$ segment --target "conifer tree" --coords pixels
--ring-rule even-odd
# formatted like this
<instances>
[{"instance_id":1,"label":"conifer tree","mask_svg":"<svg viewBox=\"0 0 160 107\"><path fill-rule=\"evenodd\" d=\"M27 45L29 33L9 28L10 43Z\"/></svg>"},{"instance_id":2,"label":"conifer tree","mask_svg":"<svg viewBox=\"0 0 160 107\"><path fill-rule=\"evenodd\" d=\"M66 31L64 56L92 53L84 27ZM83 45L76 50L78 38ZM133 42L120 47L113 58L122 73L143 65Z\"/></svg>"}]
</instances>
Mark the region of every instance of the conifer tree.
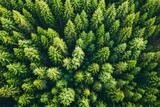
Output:
<instances>
[{"instance_id":1,"label":"conifer tree","mask_svg":"<svg viewBox=\"0 0 160 107\"><path fill-rule=\"evenodd\" d=\"M106 62L110 54L110 51L108 47L104 47L99 50L97 52L94 57L94 58L97 62L102 63Z\"/></svg>"},{"instance_id":2,"label":"conifer tree","mask_svg":"<svg viewBox=\"0 0 160 107\"><path fill-rule=\"evenodd\" d=\"M14 23L18 25L18 28L25 32L27 32L27 33L32 31L33 29L33 27L27 19L17 11L15 10L13 10L13 17L15 22Z\"/></svg>"},{"instance_id":3,"label":"conifer tree","mask_svg":"<svg viewBox=\"0 0 160 107\"><path fill-rule=\"evenodd\" d=\"M74 10L70 1L71 0L66 0L64 6L64 16L66 20L71 20L74 14Z\"/></svg>"},{"instance_id":4,"label":"conifer tree","mask_svg":"<svg viewBox=\"0 0 160 107\"><path fill-rule=\"evenodd\" d=\"M103 20L104 20L103 12L100 7L99 9L98 7L97 11L96 9L91 19L91 25L93 29L99 29L97 28L101 25Z\"/></svg>"},{"instance_id":5,"label":"conifer tree","mask_svg":"<svg viewBox=\"0 0 160 107\"><path fill-rule=\"evenodd\" d=\"M123 17L124 19L128 12L128 0L124 2L120 5L119 6L116 11L117 12L117 16L115 17L122 19Z\"/></svg>"},{"instance_id":6,"label":"conifer tree","mask_svg":"<svg viewBox=\"0 0 160 107\"><path fill-rule=\"evenodd\" d=\"M105 16L104 20L105 18L105 23L107 28L109 28L115 20L116 16L116 10L114 2L106 11L104 15Z\"/></svg>"},{"instance_id":7,"label":"conifer tree","mask_svg":"<svg viewBox=\"0 0 160 107\"><path fill-rule=\"evenodd\" d=\"M49 7L46 2L45 2L41 0L39 1L40 0L35 0L36 12L40 22L41 23L43 27L49 27L53 28L54 26L54 21L55 21L52 13Z\"/></svg>"},{"instance_id":8,"label":"conifer tree","mask_svg":"<svg viewBox=\"0 0 160 107\"><path fill-rule=\"evenodd\" d=\"M72 46L70 45L74 44L75 39L76 41L77 36L76 32L75 27L71 20L68 20L67 24L64 30L64 38L68 46Z\"/></svg>"}]
</instances>

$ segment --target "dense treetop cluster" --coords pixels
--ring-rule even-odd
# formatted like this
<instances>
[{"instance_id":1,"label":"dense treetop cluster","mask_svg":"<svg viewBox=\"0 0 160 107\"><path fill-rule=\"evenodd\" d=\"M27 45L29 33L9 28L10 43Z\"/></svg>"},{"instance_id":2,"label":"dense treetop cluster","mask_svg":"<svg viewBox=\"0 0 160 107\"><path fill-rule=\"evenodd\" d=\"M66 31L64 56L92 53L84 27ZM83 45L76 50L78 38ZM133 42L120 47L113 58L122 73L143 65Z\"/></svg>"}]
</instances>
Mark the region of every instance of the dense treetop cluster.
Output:
<instances>
[{"instance_id":1,"label":"dense treetop cluster","mask_svg":"<svg viewBox=\"0 0 160 107\"><path fill-rule=\"evenodd\" d=\"M160 107L160 0L0 0L0 107Z\"/></svg>"}]
</instances>

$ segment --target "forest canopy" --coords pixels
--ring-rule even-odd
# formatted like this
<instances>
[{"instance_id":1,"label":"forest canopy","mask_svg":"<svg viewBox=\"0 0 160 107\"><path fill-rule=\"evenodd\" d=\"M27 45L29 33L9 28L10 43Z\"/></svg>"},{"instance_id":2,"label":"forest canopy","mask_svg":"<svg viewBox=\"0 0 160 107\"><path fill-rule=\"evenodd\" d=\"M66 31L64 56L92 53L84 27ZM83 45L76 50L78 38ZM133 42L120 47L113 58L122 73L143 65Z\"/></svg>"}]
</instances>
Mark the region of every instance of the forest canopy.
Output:
<instances>
[{"instance_id":1,"label":"forest canopy","mask_svg":"<svg viewBox=\"0 0 160 107\"><path fill-rule=\"evenodd\" d=\"M160 0L0 0L0 107L160 107Z\"/></svg>"}]
</instances>

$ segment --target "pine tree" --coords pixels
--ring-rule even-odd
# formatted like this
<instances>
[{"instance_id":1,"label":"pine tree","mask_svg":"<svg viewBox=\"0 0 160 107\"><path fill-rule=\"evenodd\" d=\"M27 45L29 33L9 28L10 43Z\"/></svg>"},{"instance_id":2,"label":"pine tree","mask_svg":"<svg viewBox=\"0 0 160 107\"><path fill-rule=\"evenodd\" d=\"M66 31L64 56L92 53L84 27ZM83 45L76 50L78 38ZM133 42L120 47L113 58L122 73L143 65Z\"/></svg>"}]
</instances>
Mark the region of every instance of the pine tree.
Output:
<instances>
[{"instance_id":1,"label":"pine tree","mask_svg":"<svg viewBox=\"0 0 160 107\"><path fill-rule=\"evenodd\" d=\"M39 90L44 90L42 89L46 88L46 81L41 79L36 79L35 81L34 79L33 85Z\"/></svg>"},{"instance_id":2,"label":"pine tree","mask_svg":"<svg viewBox=\"0 0 160 107\"><path fill-rule=\"evenodd\" d=\"M21 106L24 106L31 103L30 99L31 100L35 97L28 95L30 94L24 94L20 96L18 102Z\"/></svg>"},{"instance_id":3,"label":"pine tree","mask_svg":"<svg viewBox=\"0 0 160 107\"><path fill-rule=\"evenodd\" d=\"M58 68L49 68L47 71L47 77L50 77L48 78L54 81L58 81L56 80L60 79L61 73Z\"/></svg>"},{"instance_id":4,"label":"pine tree","mask_svg":"<svg viewBox=\"0 0 160 107\"><path fill-rule=\"evenodd\" d=\"M74 44L75 39L76 41L77 35L75 29L75 27L71 20L68 20L67 24L64 30L64 38L68 46L72 46L70 45Z\"/></svg>"},{"instance_id":5,"label":"pine tree","mask_svg":"<svg viewBox=\"0 0 160 107\"><path fill-rule=\"evenodd\" d=\"M18 28L23 31L28 33L32 31L33 31L33 27L27 19L17 11L15 10L13 10L13 17L15 22L14 23L18 25Z\"/></svg>"},{"instance_id":6,"label":"pine tree","mask_svg":"<svg viewBox=\"0 0 160 107\"><path fill-rule=\"evenodd\" d=\"M82 22L82 30L87 30L89 25L88 22L88 17L85 11L83 9L80 15Z\"/></svg>"},{"instance_id":7,"label":"pine tree","mask_svg":"<svg viewBox=\"0 0 160 107\"><path fill-rule=\"evenodd\" d=\"M10 72L14 75L16 76L20 76L22 74L26 74L28 72L26 66L26 65L19 63L12 63L14 64L10 64L6 66L9 72Z\"/></svg>"},{"instance_id":8,"label":"pine tree","mask_svg":"<svg viewBox=\"0 0 160 107\"><path fill-rule=\"evenodd\" d=\"M8 86L10 85L4 85L4 86L0 88L0 96L3 97L8 98L12 96L14 96L14 95L19 93L19 89L13 86L14 85Z\"/></svg>"},{"instance_id":9,"label":"pine tree","mask_svg":"<svg viewBox=\"0 0 160 107\"><path fill-rule=\"evenodd\" d=\"M118 37L119 35L118 39L118 43L122 43L126 41L127 41L127 39L131 37L132 31L132 27L124 27L126 28L122 28L119 32Z\"/></svg>"},{"instance_id":10,"label":"pine tree","mask_svg":"<svg viewBox=\"0 0 160 107\"><path fill-rule=\"evenodd\" d=\"M63 55L62 57L61 53L57 50L58 49L52 46L50 46L48 52L48 54L50 59L53 63L55 65L62 63Z\"/></svg>"},{"instance_id":11,"label":"pine tree","mask_svg":"<svg viewBox=\"0 0 160 107\"><path fill-rule=\"evenodd\" d=\"M130 49L139 50L143 50L147 47L146 46L147 41L145 40L144 42L143 38L134 38L133 40L129 42L130 46Z\"/></svg>"},{"instance_id":12,"label":"pine tree","mask_svg":"<svg viewBox=\"0 0 160 107\"><path fill-rule=\"evenodd\" d=\"M82 24L83 26L81 18L79 14L77 14L74 20L76 32L80 32L82 28Z\"/></svg>"},{"instance_id":13,"label":"pine tree","mask_svg":"<svg viewBox=\"0 0 160 107\"><path fill-rule=\"evenodd\" d=\"M36 61L40 61L40 57L39 52L37 49L33 48L24 48L24 52L27 59L29 59L31 62Z\"/></svg>"},{"instance_id":14,"label":"pine tree","mask_svg":"<svg viewBox=\"0 0 160 107\"><path fill-rule=\"evenodd\" d=\"M103 12L101 9L102 8L97 8L99 9L95 10L94 14L92 16L91 21L91 25L93 29L98 29L98 28L102 23L104 19Z\"/></svg>"},{"instance_id":15,"label":"pine tree","mask_svg":"<svg viewBox=\"0 0 160 107\"><path fill-rule=\"evenodd\" d=\"M46 2L45 2L41 0L39 1L40 0L35 0L36 12L37 15L42 26L47 28L48 27L54 28L52 27L54 27L54 23L55 21L52 13L49 7Z\"/></svg>"},{"instance_id":16,"label":"pine tree","mask_svg":"<svg viewBox=\"0 0 160 107\"><path fill-rule=\"evenodd\" d=\"M135 15L134 13L127 15L122 24L123 27L132 27L133 23L134 23Z\"/></svg>"},{"instance_id":17,"label":"pine tree","mask_svg":"<svg viewBox=\"0 0 160 107\"><path fill-rule=\"evenodd\" d=\"M78 106L81 107L90 107L89 102L90 101L86 98L84 97L78 100Z\"/></svg>"},{"instance_id":18,"label":"pine tree","mask_svg":"<svg viewBox=\"0 0 160 107\"><path fill-rule=\"evenodd\" d=\"M66 0L64 6L64 16L66 20L71 20L74 14L74 10L71 4L70 0Z\"/></svg>"},{"instance_id":19,"label":"pine tree","mask_svg":"<svg viewBox=\"0 0 160 107\"><path fill-rule=\"evenodd\" d=\"M105 17L105 24L106 26L104 27L109 28L111 25L114 26L112 25L115 20L116 16L116 10L114 2L106 11L104 15Z\"/></svg>"},{"instance_id":20,"label":"pine tree","mask_svg":"<svg viewBox=\"0 0 160 107\"><path fill-rule=\"evenodd\" d=\"M102 48L96 52L95 56L94 57L95 61L101 63L103 63L107 61L110 54L110 51L108 47L104 47Z\"/></svg>"},{"instance_id":21,"label":"pine tree","mask_svg":"<svg viewBox=\"0 0 160 107\"><path fill-rule=\"evenodd\" d=\"M65 106L69 106L75 99L75 93L73 89L71 88L64 88L60 94L59 94L58 98L61 104L63 104Z\"/></svg>"},{"instance_id":22,"label":"pine tree","mask_svg":"<svg viewBox=\"0 0 160 107\"><path fill-rule=\"evenodd\" d=\"M110 98L111 96L111 101L116 102L122 101L124 99L124 95L123 91L119 90L121 89L118 89L114 90L110 92L109 91Z\"/></svg>"},{"instance_id":23,"label":"pine tree","mask_svg":"<svg viewBox=\"0 0 160 107\"><path fill-rule=\"evenodd\" d=\"M116 11L117 12L117 16L115 17L122 19L123 17L124 19L128 12L128 0L124 2L120 5L119 6Z\"/></svg>"},{"instance_id":24,"label":"pine tree","mask_svg":"<svg viewBox=\"0 0 160 107\"><path fill-rule=\"evenodd\" d=\"M96 43L97 43L97 47L98 49L103 47L104 45L104 39L105 31L104 24L103 24L97 29L96 34L97 37L95 38L97 38Z\"/></svg>"}]
</instances>

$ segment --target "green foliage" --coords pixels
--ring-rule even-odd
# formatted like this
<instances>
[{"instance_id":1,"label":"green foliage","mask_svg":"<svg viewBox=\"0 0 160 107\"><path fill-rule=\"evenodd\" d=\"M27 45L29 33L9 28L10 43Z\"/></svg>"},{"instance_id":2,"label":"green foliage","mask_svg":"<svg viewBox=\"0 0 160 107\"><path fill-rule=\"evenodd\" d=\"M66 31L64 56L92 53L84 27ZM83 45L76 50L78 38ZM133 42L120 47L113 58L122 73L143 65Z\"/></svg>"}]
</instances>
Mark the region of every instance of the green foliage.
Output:
<instances>
[{"instance_id":1,"label":"green foliage","mask_svg":"<svg viewBox=\"0 0 160 107\"><path fill-rule=\"evenodd\" d=\"M89 65L87 69L87 71L93 73L93 74L97 74L99 71L99 65L96 63L92 63L94 64Z\"/></svg>"},{"instance_id":2,"label":"green foliage","mask_svg":"<svg viewBox=\"0 0 160 107\"><path fill-rule=\"evenodd\" d=\"M6 66L9 72L11 72L13 75L18 76L23 75L21 74L25 74L29 71L27 71L26 65L19 63L12 63L14 64L10 64Z\"/></svg>"},{"instance_id":3,"label":"green foliage","mask_svg":"<svg viewBox=\"0 0 160 107\"><path fill-rule=\"evenodd\" d=\"M53 27L54 25L54 21L55 21L51 11L47 3L42 0L35 0L35 5L36 9L35 7L37 15L38 16L41 23L43 27Z\"/></svg>"},{"instance_id":4,"label":"green foliage","mask_svg":"<svg viewBox=\"0 0 160 107\"><path fill-rule=\"evenodd\" d=\"M26 58L33 62L34 61L40 61L40 58L38 50L34 48L24 48L24 51Z\"/></svg>"},{"instance_id":5,"label":"green foliage","mask_svg":"<svg viewBox=\"0 0 160 107\"><path fill-rule=\"evenodd\" d=\"M91 19L91 24L93 29L97 29L102 23L103 19L104 21L103 10L102 12L101 8L98 8L94 13Z\"/></svg>"},{"instance_id":6,"label":"green foliage","mask_svg":"<svg viewBox=\"0 0 160 107\"><path fill-rule=\"evenodd\" d=\"M159 0L77 0L0 0L0 83L0 107L83 107L159 107L160 103L160 96L159 92L160 88L160 40L159 36L160 32L160 4Z\"/></svg>"},{"instance_id":7,"label":"green foliage","mask_svg":"<svg viewBox=\"0 0 160 107\"><path fill-rule=\"evenodd\" d=\"M110 92L109 93L111 101L116 102L122 101L124 99L124 95L123 91L122 91L119 89L115 90L114 90Z\"/></svg>"},{"instance_id":8,"label":"green foliage","mask_svg":"<svg viewBox=\"0 0 160 107\"><path fill-rule=\"evenodd\" d=\"M19 93L19 89L15 87L12 85L13 86L4 85L4 86L0 88L0 96L3 97L8 98L15 95L15 94Z\"/></svg>"},{"instance_id":9,"label":"green foliage","mask_svg":"<svg viewBox=\"0 0 160 107\"><path fill-rule=\"evenodd\" d=\"M104 13L105 17L105 24L107 25L108 29L111 25L114 26L112 25L113 23L115 21L116 15L116 10L114 2L106 11L105 15Z\"/></svg>"},{"instance_id":10,"label":"green foliage","mask_svg":"<svg viewBox=\"0 0 160 107\"><path fill-rule=\"evenodd\" d=\"M25 16L21 15L18 11L14 10L13 9L13 14L14 22L18 27L19 29L25 32L32 32L33 31L33 27L31 23L27 20Z\"/></svg>"},{"instance_id":11,"label":"green foliage","mask_svg":"<svg viewBox=\"0 0 160 107\"><path fill-rule=\"evenodd\" d=\"M61 75L61 73L58 68L49 68L47 71L47 78L48 76L51 80L55 81L59 79Z\"/></svg>"},{"instance_id":12,"label":"green foliage","mask_svg":"<svg viewBox=\"0 0 160 107\"><path fill-rule=\"evenodd\" d=\"M102 48L96 52L96 53L95 57L94 57L96 61L102 63L106 62L110 54L110 51L108 47L104 47Z\"/></svg>"},{"instance_id":13,"label":"green foliage","mask_svg":"<svg viewBox=\"0 0 160 107\"><path fill-rule=\"evenodd\" d=\"M78 106L81 107L90 107L89 102L89 100L87 98L83 97L83 98L78 100Z\"/></svg>"},{"instance_id":14,"label":"green foliage","mask_svg":"<svg viewBox=\"0 0 160 107\"><path fill-rule=\"evenodd\" d=\"M71 4L70 0L66 0L64 6L64 16L66 19L67 20L71 20L72 16L73 18L74 12L73 13L74 10Z\"/></svg>"},{"instance_id":15,"label":"green foliage","mask_svg":"<svg viewBox=\"0 0 160 107\"><path fill-rule=\"evenodd\" d=\"M48 53L50 60L54 63L52 64L56 64L54 65L62 63L61 60L62 62L63 57L59 51L57 50L58 49L52 46L50 46L48 52Z\"/></svg>"},{"instance_id":16,"label":"green foliage","mask_svg":"<svg viewBox=\"0 0 160 107\"><path fill-rule=\"evenodd\" d=\"M59 94L58 98L61 104L64 104L62 105L67 106L68 105L69 106L75 99L75 93L73 89L71 88L64 88L60 94Z\"/></svg>"},{"instance_id":17,"label":"green foliage","mask_svg":"<svg viewBox=\"0 0 160 107\"><path fill-rule=\"evenodd\" d=\"M35 80L34 80L33 84L38 90L42 90L42 89L46 88L46 81L41 79L37 79Z\"/></svg>"},{"instance_id":18,"label":"green foliage","mask_svg":"<svg viewBox=\"0 0 160 107\"><path fill-rule=\"evenodd\" d=\"M116 17L121 19L125 17L127 15L128 11L128 0L127 0L120 5L119 6L116 11L117 11L117 16Z\"/></svg>"},{"instance_id":19,"label":"green foliage","mask_svg":"<svg viewBox=\"0 0 160 107\"><path fill-rule=\"evenodd\" d=\"M31 101L29 101L33 99L33 96L31 96L28 94L23 94L23 95L19 97L18 103L23 106L24 106L31 103Z\"/></svg>"},{"instance_id":20,"label":"green foliage","mask_svg":"<svg viewBox=\"0 0 160 107\"><path fill-rule=\"evenodd\" d=\"M126 28L122 28L119 32L118 37L118 43L122 43L127 41L127 39L131 37L132 29L132 27L124 27Z\"/></svg>"},{"instance_id":21,"label":"green foliage","mask_svg":"<svg viewBox=\"0 0 160 107\"><path fill-rule=\"evenodd\" d=\"M75 27L71 20L68 20L67 24L64 30L64 38L67 44L70 46L73 44L77 37L77 36L76 32Z\"/></svg>"}]
</instances>

